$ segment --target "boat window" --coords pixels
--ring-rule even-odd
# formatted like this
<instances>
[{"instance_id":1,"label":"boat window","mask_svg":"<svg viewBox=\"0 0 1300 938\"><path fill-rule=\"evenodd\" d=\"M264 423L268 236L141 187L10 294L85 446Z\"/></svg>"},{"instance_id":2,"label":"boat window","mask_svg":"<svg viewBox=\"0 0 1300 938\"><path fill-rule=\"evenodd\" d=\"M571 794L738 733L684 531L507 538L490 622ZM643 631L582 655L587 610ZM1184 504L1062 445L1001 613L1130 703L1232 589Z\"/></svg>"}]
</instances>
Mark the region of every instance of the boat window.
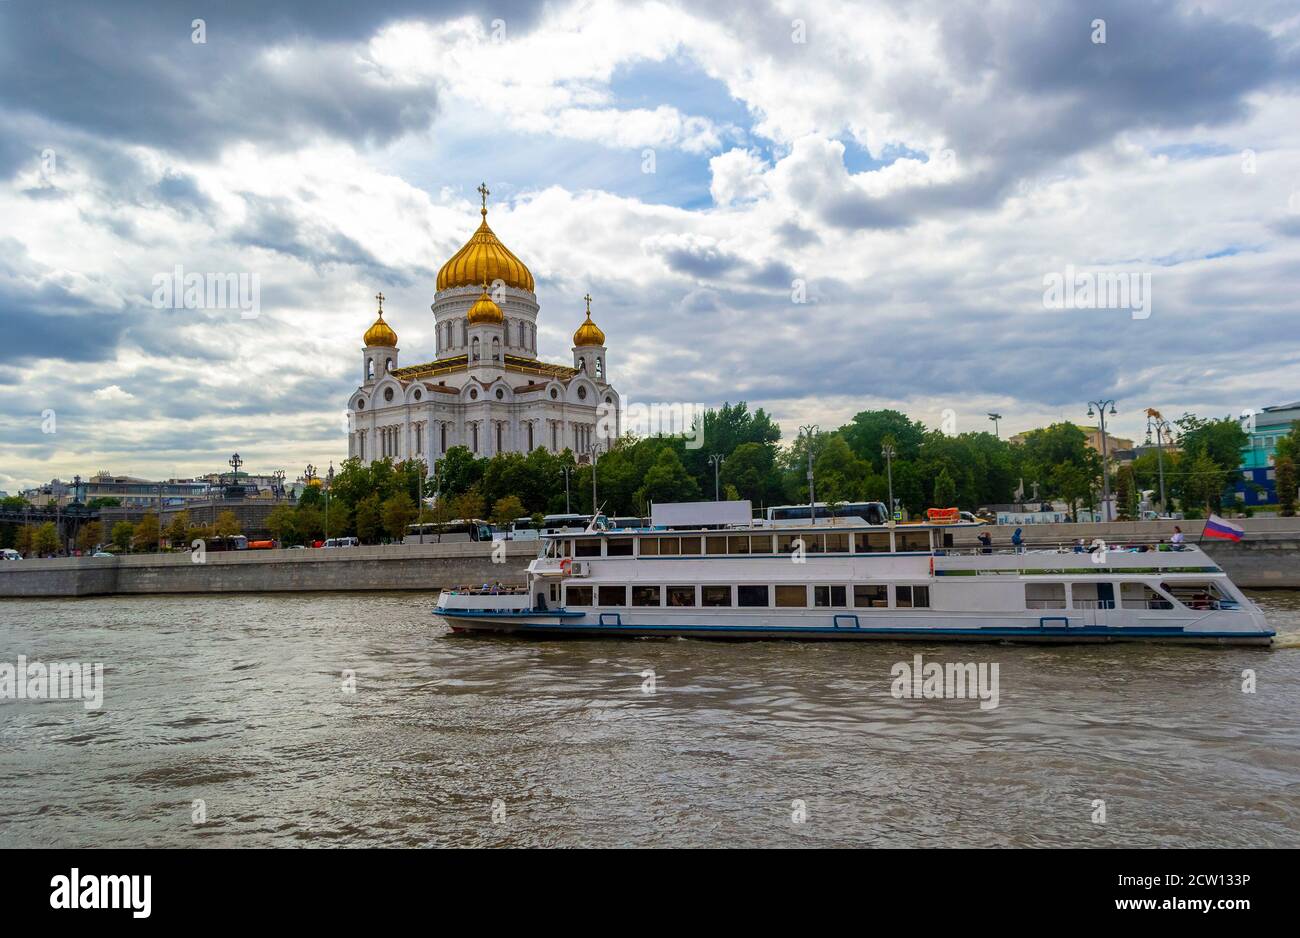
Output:
<instances>
[{"instance_id":1,"label":"boat window","mask_svg":"<svg viewBox=\"0 0 1300 938\"><path fill-rule=\"evenodd\" d=\"M772 538L769 534L764 536L752 536L750 540L751 542L751 552L755 554L769 554L773 553L773 547Z\"/></svg>"},{"instance_id":2,"label":"boat window","mask_svg":"<svg viewBox=\"0 0 1300 938\"><path fill-rule=\"evenodd\" d=\"M803 535L805 546L806 553L823 553L825 549L824 541L825 535L810 532Z\"/></svg>"},{"instance_id":3,"label":"boat window","mask_svg":"<svg viewBox=\"0 0 1300 938\"><path fill-rule=\"evenodd\" d=\"M888 608L888 589L886 585L858 584L854 586L854 606L860 608Z\"/></svg>"},{"instance_id":4,"label":"boat window","mask_svg":"<svg viewBox=\"0 0 1300 938\"><path fill-rule=\"evenodd\" d=\"M566 605L573 606L592 606L592 600L593 590L591 586L567 586L565 592L565 599Z\"/></svg>"},{"instance_id":5,"label":"boat window","mask_svg":"<svg viewBox=\"0 0 1300 938\"><path fill-rule=\"evenodd\" d=\"M728 538L725 536L707 536L705 540L706 553L712 555L724 555L728 553Z\"/></svg>"},{"instance_id":6,"label":"boat window","mask_svg":"<svg viewBox=\"0 0 1300 938\"><path fill-rule=\"evenodd\" d=\"M1025 583L1025 589L1026 609L1066 609L1065 583Z\"/></svg>"},{"instance_id":7,"label":"boat window","mask_svg":"<svg viewBox=\"0 0 1300 938\"><path fill-rule=\"evenodd\" d=\"M807 545L802 535L796 534L781 534L777 536L777 552L783 554L793 553L797 547L802 546L806 553Z\"/></svg>"},{"instance_id":8,"label":"boat window","mask_svg":"<svg viewBox=\"0 0 1300 938\"><path fill-rule=\"evenodd\" d=\"M659 539L659 551L660 555L676 555L680 554L680 539L675 537L665 537Z\"/></svg>"},{"instance_id":9,"label":"boat window","mask_svg":"<svg viewBox=\"0 0 1300 938\"><path fill-rule=\"evenodd\" d=\"M661 586L648 586L638 585L632 587L632 606L659 606L661 603Z\"/></svg>"},{"instance_id":10,"label":"boat window","mask_svg":"<svg viewBox=\"0 0 1300 938\"><path fill-rule=\"evenodd\" d=\"M776 585L775 590L775 606L780 607L803 607L807 605L807 598L806 587L801 585Z\"/></svg>"},{"instance_id":11,"label":"boat window","mask_svg":"<svg viewBox=\"0 0 1300 938\"><path fill-rule=\"evenodd\" d=\"M655 556L659 554L659 539L651 537L639 539L639 554L642 556Z\"/></svg>"},{"instance_id":12,"label":"boat window","mask_svg":"<svg viewBox=\"0 0 1300 938\"><path fill-rule=\"evenodd\" d=\"M912 586L901 585L896 587L896 607L901 608L929 608L929 587L920 585Z\"/></svg>"},{"instance_id":13,"label":"boat window","mask_svg":"<svg viewBox=\"0 0 1300 938\"><path fill-rule=\"evenodd\" d=\"M765 585L739 585L737 589L737 605L744 607L767 607L769 603L769 588Z\"/></svg>"},{"instance_id":14,"label":"boat window","mask_svg":"<svg viewBox=\"0 0 1300 938\"><path fill-rule=\"evenodd\" d=\"M573 557L573 542L568 539L564 539L558 543L561 543L560 552L561 557Z\"/></svg>"},{"instance_id":15,"label":"boat window","mask_svg":"<svg viewBox=\"0 0 1300 938\"><path fill-rule=\"evenodd\" d=\"M599 538L586 538L576 540L575 545L575 556L580 557L597 557L601 555L601 542Z\"/></svg>"},{"instance_id":16,"label":"boat window","mask_svg":"<svg viewBox=\"0 0 1300 938\"><path fill-rule=\"evenodd\" d=\"M697 555L701 553L701 539L698 537L683 537L681 540L681 555Z\"/></svg>"},{"instance_id":17,"label":"boat window","mask_svg":"<svg viewBox=\"0 0 1300 938\"><path fill-rule=\"evenodd\" d=\"M855 534L855 552L861 553L890 552L890 536L888 532L871 532Z\"/></svg>"},{"instance_id":18,"label":"boat window","mask_svg":"<svg viewBox=\"0 0 1300 938\"><path fill-rule=\"evenodd\" d=\"M905 531L903 532L894 532L897 544L896 552L930 552L930 539L928 531Z\"/></svg>"},{"instance_id":19,"label":"boat window","mask_svg":"<svg viewBox=\"0 0 1300 938\"><path fill-rule=\"evenodd\" d=\"M1235 602L1226 596L1215 583L1208 581L1175 581L1173 582L1161 582L1160 587L1183 605L1194 610L1210 610L1235 606Z\"/></svg>"},{"instance_id":20,"label":"boat window","mask_svg":"<svg viewBox=\"0 0 1300 938\"><path fill-rule=\"evenodd\" d=\"M839 585L819 585L814 587L814 605L818 607L847 607L846 592L846 587Z\"/></svg>"},{"instance_id":21,"label":"boat window","mask_svg":"<svg viewBox=\"0 0 1300 938\"><path fill-rule=\"evenodd\" d=\"M1125 582L1121 584L1121 603L1124 608L1137 609L1173 609L1173 604L1158 592L1145 583Z\"/></svg>"},{"instance_id":22,"label":"boat window","mask_svg":"<svg viewBox=\"0 0 1300 938\"><path fill-rule=\"evenodd\" d=\"M731 587L727 585L716 585L712 586L706 585L701 588L702 600L701 605L714 607L731 606Z\"/></svg>"},{"instance_id":23,"label":"boat window","mask_svg":"<svg viewBox=\"0 0 1300 938\"><path fill-rule=\"evenodd\" d=\"M1112 583L1106 582L1077 582L1072 585L1072 606L1076 609L1114 609L1114 588Z\"/></svg>"},{"instance_id":24,"label":"boat window","mask_svg":"<svg viewBox=\"0 0 1300 938\"><path fill-rule=\"evenodd\" d=\"M598 594L599 600L598 605L603 606L623 606L627 604L626 593L627 587L621 586L602 586L598 587Z\"/></svg>"},{"instance_id":25,"label":"boat window","mask_svg":"<svg viewBox=\"0 0 1300 938\"><path fill-rule=\"evenodd\" d=\"M728 552L732 554L746 554L750 553L750 541L748 536L732 536L728 538Z\"/></svg>"},{"instance_id":26,"label":"boat window","mask_svg":"<svg viewBox=\"0 0 1300 938\"><path fill-rule=\"evenodd\" d=\"M667 586L667 605L675 607L692 607L696 605L695 586Z\"/></svg>"},{"instance_id":27,"label":"boat window","mask_svg":"<svg viewBox=\"0 0 1300 938\"><path fill-rule=\"evenodd\" d=\"M844 553L850 551L850 545L851 535L847 532L838 532L825 534L827 552L837 552Z\"/></svg>"},{"instance_id":28,"label":"boat window","mask_svg":"<svg viewBox=\"0 0 1300 938\"><path fill-rule=\"evenodd\" d=\"M610 538L607 542L606 556L632 556L633 550L633 538Z\"/></svg>"}]
</instances>

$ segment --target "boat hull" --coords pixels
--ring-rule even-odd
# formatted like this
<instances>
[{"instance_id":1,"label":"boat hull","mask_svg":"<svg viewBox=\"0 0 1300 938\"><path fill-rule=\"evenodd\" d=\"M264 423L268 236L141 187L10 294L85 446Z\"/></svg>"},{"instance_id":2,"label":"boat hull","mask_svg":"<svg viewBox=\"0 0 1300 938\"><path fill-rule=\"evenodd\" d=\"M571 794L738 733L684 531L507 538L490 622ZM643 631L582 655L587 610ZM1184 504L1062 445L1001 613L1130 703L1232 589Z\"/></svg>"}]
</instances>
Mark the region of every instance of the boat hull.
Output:
<instances>
[{"instance_id":1,"label":"boat hull","mask_svg":"<svg viewBox=\"0 0 1300 938\"><path fill-rule=\"evenodd\" d=\"M453 632L465 634L506 634L544 638L580 637L686 637L719 640L993 642L1071 644L1132 642L1213 645L1270 645L1274 631L1217 631L1170 626L1157 627L1068 625L1059 626L995 624L977 626L848 624L841 626L734 623L660 623L601 620L584 613L562 612L487 612L438 609L434 612L446 620Z\"/></svg>"}]
</instances>

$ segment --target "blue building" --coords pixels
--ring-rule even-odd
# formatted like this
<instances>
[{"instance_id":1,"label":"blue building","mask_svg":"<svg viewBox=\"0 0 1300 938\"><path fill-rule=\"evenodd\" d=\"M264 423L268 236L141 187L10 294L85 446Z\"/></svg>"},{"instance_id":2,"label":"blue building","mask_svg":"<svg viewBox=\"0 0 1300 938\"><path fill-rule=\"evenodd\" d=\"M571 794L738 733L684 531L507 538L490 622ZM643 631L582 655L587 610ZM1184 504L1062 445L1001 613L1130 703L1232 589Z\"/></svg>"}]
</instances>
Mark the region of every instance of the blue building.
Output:
<instances>
[{"instance_id":1,"label":"blue building","mask_svg":"<svg viewBox=\"0 0 1300 938\"><path fill-rule=\"evenodd\" d=\"M1243 417L1243 427L1249 438L1247 445L1242 449L1241 478L1235 484L1236 497L1243 506L1276 505L1277 497L1274 465L1278 441L1292 432L1293 422L1300 420L1300 401L1288 404L1266 407L1254 413L1252 418Z\"/></svg>"}]
</instances>

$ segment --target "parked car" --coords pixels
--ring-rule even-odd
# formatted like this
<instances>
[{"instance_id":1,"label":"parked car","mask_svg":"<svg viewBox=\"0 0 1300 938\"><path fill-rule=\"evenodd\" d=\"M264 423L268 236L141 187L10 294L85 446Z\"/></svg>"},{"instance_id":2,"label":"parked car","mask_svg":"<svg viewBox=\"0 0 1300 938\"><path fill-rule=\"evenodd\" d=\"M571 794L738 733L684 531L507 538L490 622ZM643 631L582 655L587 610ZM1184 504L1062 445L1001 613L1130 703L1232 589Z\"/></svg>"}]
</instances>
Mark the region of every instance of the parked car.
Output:
<instances>
[{"instance_id":1,"label":"parked car","mask_svg":"<svg viewBox=\"0 0 1300 938\"><path fill-rule=\"evenodd\" d=\"M0 559L7 560L23 560L22 555L16 550L9 548L5 548L0 554Z\"/></svg>"},{"instance_id":2,"label":"parked car","mask_svg":"<svg viewBox=\"0 0 1300 938\"><path fill-rule=\"evenodd\" d=\"M110 552L100 550L93 553L91 558L112 558L116 556L116 555Z\"/></svg>"},{"instance_id":3,"label":"parked car","mask_svg":"<svg viewBox=\"0 0 1300 938\"><path fill-rule=\"evenodd\" d=\"M341 538L331 538L325 541L323 547L328 548L360 547L359 537L343 537Z\"/></svg>"}]
</instances>

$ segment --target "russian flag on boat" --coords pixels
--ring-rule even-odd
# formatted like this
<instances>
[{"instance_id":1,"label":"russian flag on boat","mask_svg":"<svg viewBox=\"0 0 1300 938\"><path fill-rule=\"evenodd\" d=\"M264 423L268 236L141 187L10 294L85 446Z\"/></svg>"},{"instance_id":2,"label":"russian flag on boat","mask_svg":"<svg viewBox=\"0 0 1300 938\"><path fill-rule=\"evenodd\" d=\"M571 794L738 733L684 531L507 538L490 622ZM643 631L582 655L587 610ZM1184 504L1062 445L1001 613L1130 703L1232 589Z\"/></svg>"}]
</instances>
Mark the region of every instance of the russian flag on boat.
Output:
<instances>
[{"instance_id":1,"label":"russian flag on boat","mask_svg":"<svg viewBox=\"0 0 1300 938\"><path fill-rule=\"evenodd\" d=\"M1245 533L1244 528L1227 521L1214 514L1210 514L1202 533L1203 537L1226 539L1233 541L1240 541Z\"/></svg>"}]
</instances>

